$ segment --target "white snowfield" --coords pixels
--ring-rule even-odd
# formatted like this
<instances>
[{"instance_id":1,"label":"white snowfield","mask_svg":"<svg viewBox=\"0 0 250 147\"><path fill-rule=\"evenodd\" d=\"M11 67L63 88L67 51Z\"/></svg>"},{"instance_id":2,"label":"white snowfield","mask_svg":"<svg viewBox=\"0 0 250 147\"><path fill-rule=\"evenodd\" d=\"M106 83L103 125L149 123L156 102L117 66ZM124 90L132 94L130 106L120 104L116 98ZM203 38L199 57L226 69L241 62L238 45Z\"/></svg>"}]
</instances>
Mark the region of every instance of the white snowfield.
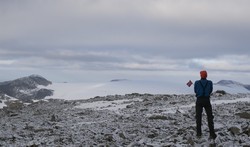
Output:
<instances>
[{"instance_id":1,"label":"white snowfield","mask_svg":"<svg viewBox=\"0 0 250 147\"><path fill-rule=\"evenodd\" d=\"M194 94L193 85L190 87L187 86L185 82L181 83L175 83L148 81L137 81L127 80L125 81L114 82L98 83L53 83L53 84L46 87L46 88L54 90L54 95L46 98L54 98L70 100L85 99L86 99L97 96L101 96L114 95L116 94L121 95L133 93L138 93L145 94L143 93L156 94ZM250 93L248 90L241 86L234 85L222 86L218 85L214 85L214 91L219 90L223 90L227 92L232 94L243 93Z\"/></svg>"}]
</instances>

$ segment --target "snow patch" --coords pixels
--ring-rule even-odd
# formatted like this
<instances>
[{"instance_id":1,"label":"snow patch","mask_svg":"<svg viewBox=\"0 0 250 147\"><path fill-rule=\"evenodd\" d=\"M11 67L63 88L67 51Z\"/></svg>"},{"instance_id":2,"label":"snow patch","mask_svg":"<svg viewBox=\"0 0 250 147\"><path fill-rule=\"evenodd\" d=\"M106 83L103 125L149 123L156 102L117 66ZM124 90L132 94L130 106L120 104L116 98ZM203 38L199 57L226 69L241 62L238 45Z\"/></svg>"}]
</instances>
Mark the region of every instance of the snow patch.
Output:
<instances>
[{"instance_id":1,"label":"snow patch","mask_svg":"<svg viewBox=\"0 0 250 147\"><path fill-rule=\"evenodd\" d=\"M128 105L132 104L136 101L142 101L142 99L138 98L133 98L135 99L125 100L127 99L122 100L106 101L99 101L95 102L83 103L82 104L75 107L76 108L82 109L86 109L90 108L91 109L102 110L106 109L107 110L118 111L118 110L126 108Z\"/></svg>"},{"instance_id":2,"label":"snow patch","mask_svg":"<svg viewBox=\"0 0 250 147\"><path fill-rule=\"evenodd\" d=\"M8 101L12 101L19 100L15 98L7 95L6 94L4 95L5 99L1 99L0 108L1 110L2 108L7 106L5 103Z\"/></svg>"},{"instance_id":3,"label":"snow patch","mask_svg":"<svg viewBox=\"0 0 250 147\"><path fill-rule=\"evenodd\" d=\"M250 102L250 98L248 97L244 98L242 98L231 100L221 100L211 101L211 104L217 105L226 104L234 103L241 102Z\"/></svg>"},{"instance_id":4,"label":"snow patch","mask_svg":"<svg viewBox=\"0 0 250 147\"><path fill-rule=\"evenodd\" d=\"M7 101L3 100L2 101L0 104L0 109L1 109L6 106L8 106L4 103Z\"/></svg>"},{"instance_id":5,"label":"snow patch","mask_svg":"<svg viewBox=\"0 0 250 147\"><path fill-rule=\"evenodd\" d=\"M168 109L165 109L163 113L174 113L179 112L184 113L191 109L191 107L194 107L195 105L195 103L192 103L188 105L179 105L167 108ZM244 98L240 98L231 100L215 100L211 101L211 104L214 105L219 105L228 104L240 102L250 102L250 98L248 97Z\"/></svg>"}]
</instances>

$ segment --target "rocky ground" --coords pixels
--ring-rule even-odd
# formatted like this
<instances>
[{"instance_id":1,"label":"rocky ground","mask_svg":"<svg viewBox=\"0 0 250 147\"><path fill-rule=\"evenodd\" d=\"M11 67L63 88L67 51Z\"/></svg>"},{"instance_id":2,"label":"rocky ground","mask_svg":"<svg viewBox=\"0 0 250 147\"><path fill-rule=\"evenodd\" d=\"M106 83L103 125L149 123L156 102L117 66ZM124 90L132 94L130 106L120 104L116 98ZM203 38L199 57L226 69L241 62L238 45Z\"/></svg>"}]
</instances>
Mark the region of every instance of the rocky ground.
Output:
<instances>
[{"instance_id":1,"label":"rocky ground","mask_svg":"<svg viewBox=\"0 0 250 147\"><path fill-rule=\"evenodd\" d=\"M75 100L69 101L52 99L35 102L29 105L16 102L9 103L8 106L0 110L0 146L54 146L74 146L78 147L83 146L125 146L136 147L147 146L178 147L201 146L199 147L214 146L208 139L209 136L205 113L203 117L203 137L199 139L195 137L195 112L194 105L195 99L194 95L161 95L139 94L130 94L128 95L118 95L102 97L97 97L86 100ZM222 104L213 104L215 118L214 118L216 133L219 135L215 141L217 146L224 147L237 146L250 147L250 101L247 102L234 102ZM226 100L250 99L250 95L244 94L237 94L233 95L228 94L220 96L214 95L210 98L215 101Z\"/></svg>"}]
</instances>

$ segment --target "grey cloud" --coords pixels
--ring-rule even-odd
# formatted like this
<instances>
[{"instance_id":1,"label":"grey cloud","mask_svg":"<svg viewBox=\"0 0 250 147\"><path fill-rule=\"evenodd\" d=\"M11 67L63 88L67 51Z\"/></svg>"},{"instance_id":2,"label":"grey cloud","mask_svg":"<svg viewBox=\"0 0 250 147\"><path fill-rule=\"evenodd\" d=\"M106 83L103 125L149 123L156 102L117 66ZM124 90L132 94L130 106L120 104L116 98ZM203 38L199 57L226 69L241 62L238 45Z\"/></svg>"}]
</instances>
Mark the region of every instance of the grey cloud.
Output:
<instances>
[{"instance_id":1,"label":"grey cloud","mask_svg":"<svg viewBox=\"0 0 250 147\"><path fill-rule=\"evenodd\" d=\"M205 59L200 58L192 59L189 63L191 64L188 64L194 68L203 69L207 69L217 71L231 71L244 72L248 72L250 71L249 60L249 55L225 55L223 56L219 56L215 58L209 58Z\"/></svg>"},{"instance_id":2,"label":"grey cloud","mask_svg":"<svg viewBox=\"0 0 250 147\"><path fill-rule=\"evenodd\" d=\"M70 50L66 50L60 49L62 50L44 51L41 53L35 51L20 55L18 51L8 51L0 50L0 54L3 55L3 52L10 60L3 60L1 64L7 65L8 63L8 67L17 68L29 68L60 69L67 69L69 70L74 69L85 70L83 69L90 70L165 70L170 69L174 70L175 67L181 66L180 61L176 61L176 59L164 59L163 57L151 56L147 55L147 58L143 55L137 54L133 54L133 56L130 52L124 51L96 51ZM17 59L16 56L20 56Z\"/></svg>"},{"instance_id":3,"label":"grey cloud","mask_svg":"<svg viewBox=\"0 0 250 147\"><path fill-rule=\"evenodd\" d=\"M250 35L250 20L248 16L250 13L249 7L250 2L245 0L239 1L228 0L214 1L206 1L194 0L188 1L140 0L131 1L121 0L87 0L79 1L57 0L53 1L45 0L26 0L22 1L0 1L0 15L1 19L0 30L0 58L6 60L1 63L8 63L9 60L16 60L21 61L12 66L23 66L37 68L41 67L48 68L68 68L97 70L110 69L145 70L174 70L190 68L202 68L204 65L198 62L188 62L193 59L202 58L218 59L220 55L235 55L250 54L250 45L249 41ZM229 70L238 69L234 66Z\"/></svg>"}]
</instances>

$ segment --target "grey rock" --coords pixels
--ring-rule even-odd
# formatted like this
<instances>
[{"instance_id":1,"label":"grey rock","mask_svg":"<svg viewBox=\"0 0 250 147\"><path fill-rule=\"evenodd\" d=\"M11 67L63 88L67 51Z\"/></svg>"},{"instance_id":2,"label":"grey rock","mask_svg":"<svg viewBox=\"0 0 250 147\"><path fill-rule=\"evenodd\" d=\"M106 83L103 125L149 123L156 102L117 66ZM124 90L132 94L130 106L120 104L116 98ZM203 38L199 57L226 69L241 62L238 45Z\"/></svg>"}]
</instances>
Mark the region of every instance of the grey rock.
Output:
<instances>
[{"instance_id":1,"label":"grey rock","mask_svg":"<svg viewBox=\"0 0 250 147\"><path fill-rule=\"evenodd\" d=\"M235 114L237 115L241 118L248 119L250 119L250 113L248 112L242 112Z\"/></svg>"},{"instance_id":2,"label":"grey rock","mask_svg":"<svg viewBox=\"0 0 250 147\"><path fill-rule=\"evenodd\" d=\"M168 117L161 115L153 115L151 116L147 119L153 120L157 120L158 119L163 120L167 120L168 118Z\"/></svg>"},{"instance_id":3,"label":"grey rock","mask_svg":"<svg viewBox=\"0 0 250 147\"><path fill-rule=\"evenodd\" d=\"M236 135L240 133L241 129L236 126L233 126L228 129L233 135Z\"/></svg>"}]
</instances>

